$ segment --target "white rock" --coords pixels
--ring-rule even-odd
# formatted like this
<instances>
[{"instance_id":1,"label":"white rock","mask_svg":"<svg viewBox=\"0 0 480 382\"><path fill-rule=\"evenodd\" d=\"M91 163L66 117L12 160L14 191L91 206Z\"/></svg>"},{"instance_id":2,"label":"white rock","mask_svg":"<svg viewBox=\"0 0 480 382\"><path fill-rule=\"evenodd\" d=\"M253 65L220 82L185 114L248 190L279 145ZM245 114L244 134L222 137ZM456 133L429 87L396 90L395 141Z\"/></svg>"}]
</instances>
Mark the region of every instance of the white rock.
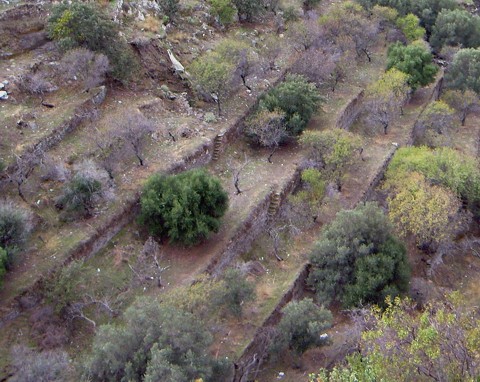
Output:
<instances>
[{"instance_id":1,"label":"white rock","mask_svg":"<svg viewBox=\"0 0 480 382\"><path fill-rule=\"evenodd\" d=\"M3 90L5 87L6 86L2 83L0 83L0 90Z\"/></svg>"},{"instance_id":2,"label":"white rock","mask_svg":"<svg viewBox=\"0 0 480 382\"><path fill-rule=\"evenodd\" d=\"M0 100L7 100L8 98L8 94L7 92L2 90L1 92L0 90Z\"/></svg>"}]
</instances>

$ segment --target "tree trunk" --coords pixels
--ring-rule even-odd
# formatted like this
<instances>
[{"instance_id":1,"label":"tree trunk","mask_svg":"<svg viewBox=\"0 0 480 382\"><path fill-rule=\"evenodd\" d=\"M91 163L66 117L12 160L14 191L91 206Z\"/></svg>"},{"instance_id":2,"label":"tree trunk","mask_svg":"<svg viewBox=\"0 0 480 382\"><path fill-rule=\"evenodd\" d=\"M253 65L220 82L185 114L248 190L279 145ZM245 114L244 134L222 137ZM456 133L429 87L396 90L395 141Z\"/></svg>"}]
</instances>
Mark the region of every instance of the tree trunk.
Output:
<instances>
[{"instance_id":1,"label":"tree trunk","mask_svg":"<svg viewBox=\"0 0 480 382\"><path fill-rule=\"evenodd\" d=\"M273 156L277 148L277 146L275 146L269 155L267 159L269 163L273 163L271 159Z\"/></svg>"},{"instance_id":2,"label":"tree trunk","mask_svg":"<svg viewBox=\"0 0 480 382\"><path fill-rule=\"evenodd\" d=\"M218 115L220 118L221 114L221 106L220 99L217 95L217 101Z\"/></svg>"}]
</instances>

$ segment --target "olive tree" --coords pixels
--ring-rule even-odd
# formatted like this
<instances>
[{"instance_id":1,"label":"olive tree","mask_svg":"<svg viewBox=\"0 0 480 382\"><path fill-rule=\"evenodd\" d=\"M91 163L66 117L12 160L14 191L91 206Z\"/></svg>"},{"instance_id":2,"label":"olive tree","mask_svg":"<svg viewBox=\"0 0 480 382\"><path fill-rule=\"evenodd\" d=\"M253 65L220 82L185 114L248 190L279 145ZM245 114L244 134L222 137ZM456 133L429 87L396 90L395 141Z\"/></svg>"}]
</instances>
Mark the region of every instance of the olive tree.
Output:
<instances>
[{"instance_id":1,"label":"olive tree","mask_svg":"<svg viewBox=\"0 0 480 382\"><path fill-rule=\"evenodd\" d=\"M460 91L464 93L469 90L474 92L477 96L480 95L480 84L478 80L480 76L480 49L462 49L457 52L454 57L446 72L445 79L447 88Z\"/></svg>"},{"instance_id":2,"label":"olive tree","mask_svg":"<svg viewBox=\"0 0 480 382\"><path fill-rule=\"evenodd\" d=\"M312 267L307 284L314 288L318 301L326 304L335 299L342 302L346 306L356 306L368 303L382 303L387 295L396 296L407 291L410 274L405 247L393 235L388 219L380 208L374 202L358 205L354 210L344 210L338 213L335 218L323 231L310 256Z\"/></svg>"},{"instance_id":3,"label":"olive tree","mask_svg":"<svg viewBox=\"0 0 480 382\"><path fill-rule=\"evenodd\" d=\"M212 342L212 336L198 318L192 314L160 303L154 299L140 299L127 309L123 318L123 324L108 324L100 327L94 338L91 354L84 364L84 374L87 379L111 382L120 381L151 382L159 381L172 382L189 382L194 380L215 381L228 379L228 364L225 360L215 359L208 353L208 349Z\"/></svg>"},{"instance_id":4,"label":"olive tree","mask_svg":"<svg viewBox=\"0 0 480 382\"><path fill-rule=\"evenodd\" d=\"M173 242L178 242L188 245L192 245L197 243L208 236L212 231L217 232L220 226L220 220L228 208L228 196L221 186L220 181L203 170L190 170L177 175L153 175L148 181L143 190L141 198L141 210L139 218L140 224L145 225L153 236L166 236Z\"/></svg>"}]
</instances>

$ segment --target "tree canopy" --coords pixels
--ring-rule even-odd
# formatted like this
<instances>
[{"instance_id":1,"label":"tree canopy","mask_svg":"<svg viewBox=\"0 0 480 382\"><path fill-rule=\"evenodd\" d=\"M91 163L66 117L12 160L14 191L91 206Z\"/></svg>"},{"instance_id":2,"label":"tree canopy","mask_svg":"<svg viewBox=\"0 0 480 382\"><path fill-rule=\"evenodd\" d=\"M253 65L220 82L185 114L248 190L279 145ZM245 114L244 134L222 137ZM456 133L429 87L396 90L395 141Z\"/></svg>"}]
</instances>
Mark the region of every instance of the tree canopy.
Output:
<instances>
[{"instance_id":1,"label":"tree canopy","mask_svg":"<svg viewBox=\"0 0 480 382\"><path fill-rule=\"evenodd\" d=\"M336 183L341 189L342 179L345 174L346 168L355 161L355 151L360 149L362 141L359 136L341 129L330 129L321 131L305 131L300 138L300 143L305 146L311 148L311 157L322 171L322 176L324 180Z\"/></svg>"},{"instance_id":2,"label":"tree canopy","mask_svg":"<svg viewBox=\"0 0 480 382\"><path fill-rule=\"evenodd\" d=\"M322 232L320 238L310 256L312 267L307 283L315 289L317 299L326 304L334 298L342 302L346 306L353 306L371 302L382 303L387 295L396 296L407 290L409 279L409 269L405 247L398 240L393 237L390 224L383 212L375 203L368 203L357 206L354 210L345 210L338 213L335 218Z\"/></svg>"},{"instance_id":3,"label":"tree canopy","mask_svg":"<svg viewBox=\"0 0 480 382\"><path fill-rule=\"evenodd\" d=\"M218 179L201 170L190 170L177 175L166 176L162 175L153 175L148 181L144 188L141 199L141 212L139 218L139 222L147 227L151 234L158 236L166 236L173 242L178 242L188 245L193 245L207 237L209 233L218 231L220 224L220 219L228 208L228 195L223 189Z\"/></svg>"},{"instance_id":4,"label":"tree canopy","mask_svg":"<svg viewBox=\"0 0 480 382\"><path fill-rule=\"evenodd\" d=\"M430 40L432 47L438 52L444 45L458 46L468 48L477 48L480 44L480 18L471 14L467 11L458 9L450 10L444 9L439 13L435 24L432 29L432 34Z\"/></svg>"},{"instance_id":5,"label":"tree canopy","mask_svg":"<svg viewBox=\"0 0 480 382\"><path fill-rule=\"evenodd\" d=\"M458 90L464 93L469 90L474 92L478 97L480 94L480 49L468 48L470 49L462 49L458 51L454 57L453 61L446 72L445 77L446 85L448 88Z\"/></svg>"},{"instance_id":6,"label":"tree canopy","mask_svg":"<svg viewBox=\"0 0 480 382\"><path fill-rule=\"evenodd\" d=\"M310 119L322 100L314 84L307 81L303 76L290 74L286 77L284 81L271 90L260 99L259 108L268 110L272 112L276 110L280 110L285 113L285 124L287 132L293 136L300 134L305 128Z\"/></svg>"},{"instance_id":7,"label":"tree canopy","mask_svg":"<svg viewBox=\"0 0 480 382\"><path fill-rule=\"evenodd\" d=\"M124 314L124 324L108 324L100 327L93 341L92 353L84 365L84 373L86 377L94 380L112 382L123 381L154 382L158 381L173 382L189 382L200 378L206 381L218 381L226 377L221 373L228 373L227 363L213 358L208 352L208 348L212 341L211 335L194 315L159 303L155 300L142 299L135 302Z\"/></svg>"},{"instance_id":8,"label":"tree canopy","mask_svg":"<svg viewBox=\"0 0 480 382\"><path fill-rule=\"evenodd\" d=\"M390 163L386 173L386 179L394 182L399 179L408 177L408 172L418 172L424 175L431 182L445 186L458 196L464 200L473 213L478 214L480 199L480 171L477 159L462 154L455 150L450 148L439 148L432 150L423 146L421 147L403 147L398 150Z\"/></svg>"},{"instance_id":9,"label":"tree canopy","mask_svg":"<svg viewBox=\"0 0 480 382\"><path fill-rule=\"evenodd\" d=\"M433 56L423 44L415 42L404 47L401 43L397 43L390 46L388 50L387 69L395 68L403 72L409 76L408 82L413 91L432 82L433 82L438 69L432 62Z\"/></svg>"},{"instance_id":10,"label":"tree canopy","mask_svg":"<svg viewBox=\"0 0 480 382\"><path fill-rule=\"evenodd\" d=\"M194 84L198 86L200 91L204 91L216 95L218 106L218 113L221 114L221 102L231 89L231 83L234 67L231 63L216 52L212 51L196 59L191 65L189 69L193 77Z\"/></svg>"}]
</instances>

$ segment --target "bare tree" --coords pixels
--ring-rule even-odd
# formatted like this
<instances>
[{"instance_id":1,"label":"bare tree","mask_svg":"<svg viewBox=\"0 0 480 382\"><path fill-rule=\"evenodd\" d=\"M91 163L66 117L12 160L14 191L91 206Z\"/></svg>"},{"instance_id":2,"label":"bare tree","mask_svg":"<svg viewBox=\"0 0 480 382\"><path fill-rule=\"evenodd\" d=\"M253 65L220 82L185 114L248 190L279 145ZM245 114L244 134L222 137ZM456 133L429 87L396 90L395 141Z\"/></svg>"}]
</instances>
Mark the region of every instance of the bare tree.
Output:
<instances>
[{"instance_id":1,"label":"bare tree","mask_svg":"<svg viewBox=\"0 0 480 382\"><path fill-rule=\"evenodd\" d=\"M277 36L268 36L263 42L260 46L260 50L259 55L264 61L262 66L264 70L276 70L277 68L276 61L280 54L282 50L282 44Z\"/></svg>"},{"instance_id":2,"label":"bare tree","mask_svg":"<svg viewBox=\"0 0 480 382\"><path fill-rule=\"evenodd\" d=\"M144 158L142 153L146 135L152 133L154 129L152 122L150 121L139 112L135 110L128 110L115 117L110 123L118 123L118 126L115 130L115 136L124 142L124 143L133 153L137 159L140 166L144 166Z\"/></svg>"},{"instance_id":3,"label":"bare tree","mask_svg":"<svg viewBox=\"0 0 480 382\"><path fill-rule=\"evenodd\" d=\"M22 156L15 155L16 161L15 165L15 169L12 173L7 175L9 181L15 184L17 189L17 193L22 200L28 203L22 189L23 184L24 184L33 172L36 167L41 163L44 157L44 151L37 148L38 149L28 150L22 154Z\"/></svg>"},{"instance_id":4,"label":"bare tree","mask_svg":"<svg viewBox=\"0 0 480 382\"><path fill-rule=\"evenodd\" d=\"M156 285L160 288L163 287L162 278L162 273L169 269L169 266L161 266L162 258L162 252L159 244L150 236L144 244L142 251L135 264L133 265L129 263L127 264L134 275L133 283L135 284L139 283L140 285L146 282L156 281Z\"/></svg>"},{"instance_id":5,"label":"bare tree","mask_svg":"<svg viewBox=\"0 0 480 382\"><path fill-rule=\"evenodd\" d=\"M85 48L77 48L66 53L60 62L61 77L62 76L64 80L78 80L82 81L84 89L89 89L99 85L105 81L105 76L109 69L109 61L107 57L100 53L95 53Z\"/></svg>"},{"instance_id":6,"label":"bare tree","mask_svg":"<svg viewBox=\"0 0 480 382\"><path fill-rule=\"evenodd\" d=\"M236 191L236 195L240 195L243 191L240 187L240 177L242 172L249 163L250 161L247 157L247 153L244 153L244 159L243 163L235 165L232 162L231 158L227 160L227 165L228 167L232 172L233 183Z\"/></svg>"},{"instance_id":7,"label":"bare tree","mask_svg":"<svg viewBox=\"0 0 480 382\"><path fill-rule=\"evenodd\" d=\"M282 141L284 141L288 136L288 134L285 123L285 113L277 111L260 110L246 122L245 134L251 138L255 143L264 147L271 148L272 150L268 158L268 162L272 163L271 159L274 153Z\"/></svg>"},{"instance_id":8,"label":"bare tree","mask_svg":"<svg viewBox=\"0 0 480 382\"><path fill-rule=\"evenodd\" d=\"M301 51L306 51L313 47L319 38L321 34L321 28L319 24L317 19L308 19L304 20L298 24L293 25L287 30L287 35L289 39L292 43L295 49Z\"/></svg>"}]
</instances>

